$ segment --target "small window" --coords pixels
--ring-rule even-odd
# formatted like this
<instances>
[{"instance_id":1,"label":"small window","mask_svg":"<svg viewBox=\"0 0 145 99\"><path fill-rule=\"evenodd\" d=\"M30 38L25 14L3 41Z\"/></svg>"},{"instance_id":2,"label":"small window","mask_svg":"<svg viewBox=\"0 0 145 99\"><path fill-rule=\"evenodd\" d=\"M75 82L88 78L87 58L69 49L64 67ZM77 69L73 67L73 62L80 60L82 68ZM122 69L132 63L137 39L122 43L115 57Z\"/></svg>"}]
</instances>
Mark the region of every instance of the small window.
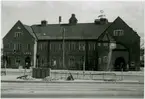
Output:
<instances>
[{"instance_id":1,"label":"small window","mask_svg":"<svg viewBox=\"0 0 145 99\"><path fill-rule=\"evenodd\" d=\"M98 46L101 46L101 43L98 43Z\"/></svg>"},{"instance_id":2,"label":"small window","mask_svg":"<svg viewBox=\"0 0 145 99\"><path fill-rule=\"evenodd\" d=\"M14 38L15 37L20 37L21 36L21 32L15 32Z\"/></svg>"},{"instance_id":3,"label":"small window","mask_svg":"<svg viewBox=\"0 0 145 99\"><path fill-rule=\"evenodd\" d=\"M124 34L124 30L120 29L116 30L114 30L113 35L116 36L123 36Z\"/></svg>"}]
</instances>

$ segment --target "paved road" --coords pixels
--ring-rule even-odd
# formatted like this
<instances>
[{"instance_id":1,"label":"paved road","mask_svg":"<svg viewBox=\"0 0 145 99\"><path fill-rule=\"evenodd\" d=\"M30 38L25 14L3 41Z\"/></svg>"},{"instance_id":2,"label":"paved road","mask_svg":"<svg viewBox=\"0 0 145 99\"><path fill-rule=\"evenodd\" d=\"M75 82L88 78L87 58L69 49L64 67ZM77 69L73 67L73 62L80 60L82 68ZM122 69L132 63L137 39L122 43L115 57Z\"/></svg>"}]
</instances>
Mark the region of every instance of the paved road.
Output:
<instances>
[{"instance_id":1,"label":"paved road","mask_svg":"<svg viewBox=\"0 0 145 99\"><path fill-rule=\"evenodd\" d=\"M11 97L12 98L43 98L41 97L46 98L86 98L108 98L143 98L144 85L142 84L126 84L100 83L2 83L2 87L1 92L2 98L7 98Z\"/></svg>"}]
</instances>

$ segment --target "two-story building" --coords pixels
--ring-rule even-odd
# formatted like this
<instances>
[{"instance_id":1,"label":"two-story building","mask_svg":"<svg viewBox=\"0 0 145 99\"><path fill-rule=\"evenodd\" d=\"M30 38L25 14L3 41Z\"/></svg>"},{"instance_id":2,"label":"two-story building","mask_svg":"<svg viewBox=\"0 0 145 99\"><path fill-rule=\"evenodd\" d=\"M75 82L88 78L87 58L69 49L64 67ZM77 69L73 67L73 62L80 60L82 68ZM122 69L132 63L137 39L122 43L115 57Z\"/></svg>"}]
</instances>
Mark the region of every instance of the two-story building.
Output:
<instances>
[{"instance_id":1,"label":"two-story building","mask_svg":"<svg viewBox=\"0 0 145 99\"><path fill-rule=\"evenodd\" d=\"M30 64L34 67L38 67L47 68L51 67L53 69L65 69L82 70L84 65L85 70L109 70L120 70L123 63L123 69L135 70L139 70L140 56L140 38L134 30L130 27L118 16L113 22L110 22L105 18L96 19L93 23L78 23L78 20L73 13L68 24L48 24L46 20L41 21L41 24L33 25L32 26L24 25L22 22L18 21L7 34L3 39L4 50L4 54L8 56L8 68L18 68L18 65L23 65ZM116 48L110 51L110 45L111 41L116 43ZM107 66L109 60L110 64Z\"/></svg>"}]
</instances>

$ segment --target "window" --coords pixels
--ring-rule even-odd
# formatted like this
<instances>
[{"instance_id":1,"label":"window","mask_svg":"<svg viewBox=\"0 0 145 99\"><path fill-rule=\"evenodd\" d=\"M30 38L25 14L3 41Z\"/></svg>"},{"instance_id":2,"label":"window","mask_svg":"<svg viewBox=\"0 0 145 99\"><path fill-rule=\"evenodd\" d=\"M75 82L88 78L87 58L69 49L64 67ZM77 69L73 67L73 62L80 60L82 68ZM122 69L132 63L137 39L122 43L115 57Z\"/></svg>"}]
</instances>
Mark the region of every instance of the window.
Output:
<instances>
[{"instance_id":1,"label":"window","mask_svg":"<svg viewBox=\"0 0 145 99\"><path fill-rule=\"evenodd\" d=\"M21 32L15 32L14 38L15 37L20 37L21 36Z\"/></svg>"},{"instance_id":2,"label":"window","mask_svg":"<svg viewBox=\"0 0 145 99\"><path fill-rule=\"evenodd\" d=\"M39 43L39 50L47 50L47 43L45 42L41 43Z\"/></svg>"},{"instance_id":3,"label":"window","mask_svg":"<svg viewBox=\"0 0 145 99\"><path fill-rule=\"evenodd\" d=\"M73 56L72 55L69 59L69 66L71 67L75 66L75 57Z\"/></svg>"},{"instance_id":4,"label":"window","mask_svg":"<svg viewBox=\"0 0 145 99\"><path fill-rule=\"evenodd\" d=\"M101 58L98 58L98 64L101 64Z\"/></svg>"},{"instance_id":5,"label":"window","mask_svg":"<svg viewBox=\"0 0 145 99\"><path fill-rule=\"evenodd\" d=\"M63 49L63 45L61 44L59 44L59 50L62 50Z\"/></svg>"},{"instance_id":6,"label":"window","mask_svg":"<svg viewBox=\"0 0 145 99\"><path fill-rule=\"evenodd\" d=\"M47 43L45 41L44 45L44 49L47 50Z\"/></svg>"},{"instance_id":7,"label":"window","mask_svg":"<svg viewBox=\"0 0 145 99\"><path fill-rule=\"evenodd\" d=\"M13 50L16 50L16 44L13 44L14 48L13 46Z\"/></svg>"},{"instance_id":8,"label":"window","mask_svg":"<svg viewBox=\"0 0 145 99\"><path fill-rule=\"evenodd\" d=\"M98 43L98 46L101 46L101 43Z\"/></svg>"},{"instance_id":9,"label":"window","mask_svg":"<svg viewBox=\"0 0 145 99\"><path fill-rule=\"evenodd\" d=\"M22 46L21 44L14 44L13 47L14 45L13 50L21 50Z\"/></svg>"},{"instance_id":10,"label":"window","mask_svg":"<svg viewBox=\"0 0 145 99\"><path fill-rule=\"evenodd\" d=\"M75 50L75 43L70 42L69 45L69 50Z\"/></svg>"},{"instance_id":11,"label":"window","mask_svg":"<svg viewBox=\"0 0 145 99\"><path fill-rule=\"evenodd\" d=\"M107 47L108 45L108 43L103 43L103 45Z\"/></svg>"},{"instance_id":12,"label":"window","mask_svg":"<svg viewBox=\"0 0 145 99\"><path fill-rule=\"evenodd\" d=\"M79 49L80 51L84 51L85 49L85 44L81 43L79 43Z\"/></svg>"},{"instance_id":13,"label":"window","mask_svg":"<svg viewBox=\"0 0 145 99\"><path fill-rule=\"evenodd\" d=\"M107 58L109 57L105 56L103 58L103 62L106 63L107 63L108 59Z\"/></svg>"},{"instance_id":14,"label":"window","mask_svg":"<svg viewBox=\"0 0 145 99\"><path fill-rule=\"evenodd\" d=\"M56 44L52 43L50 44L50 48L52 51L56 51Z\"/></svg>"},{"instance_id":15,"label":"window","mask_svg":"<svg viewBox=\"0 0 145 99\"><path fill-rule=\"evenodd\" d=\"M42 50L42 43L39 43L39 50Z\"/></svg>"},{"instance_id":16,"label":"window","mask_svg":"<svg viewBox=\"0 0 145 99\"><path fill-rule=\"evenodd\" d=\"M116 36L123 36L124 34L124 30L120 29L116 30L114 30L113 35Z\"/></svg>"},{"instance_id":17,"label":"window","mask_svg":"<svg viewBox=\"0 0 145 99\"><path fill-rule=\"evenodd\" d=\"M88 49L91 50L95 50L96 44L94 42L90 42L88 45Z\"/></svg>"},{"instance_id":18,"label":"window","mask_svg":"<svg viewBox=\"0 0 145 99\"><path fill-rule=\"evenodd\" d=\"M41 57L40 60L40 65L42 66L46 66L47 62L47 58L43 57Z\"/></svg>"}]
</instances>

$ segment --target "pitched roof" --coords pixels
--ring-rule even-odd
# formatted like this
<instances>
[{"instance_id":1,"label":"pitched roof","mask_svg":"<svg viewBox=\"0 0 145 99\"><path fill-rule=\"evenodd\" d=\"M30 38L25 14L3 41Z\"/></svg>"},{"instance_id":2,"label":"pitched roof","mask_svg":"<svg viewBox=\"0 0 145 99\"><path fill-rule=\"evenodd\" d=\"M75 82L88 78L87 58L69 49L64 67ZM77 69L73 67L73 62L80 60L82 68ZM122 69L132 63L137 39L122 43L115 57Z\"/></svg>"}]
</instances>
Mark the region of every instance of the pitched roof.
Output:
<instances>
[{"instance_id":1,"label":"pitched roof","mask_svg":"<svg viewBox=\"0 0 145 99\"><path fill-rule=\"evenodd\" d=\"M36 37L31 27L27 25L23 24L23 25L25 28L26 29L27 29L30 34L36 39Z\"/></svg>"},{"instance_id":2,"label":"pitched roof","mask_svg":"<svg viewBox=\"0 0 145 99\"><path fill-rule=\"evenodd\" d=\"M31 26L33 30L34 34L35 33L39 40L57 39L62 39L62 27L64 27L66 31L65 32L65 38L68 39L97 39L101 34L102 33L104 32L111 23L106 24L102 24L88 23L79 23L75 25L64 24L66 25L62 24L63 25L55 24L49 24L45 26L37 25L33 25Z\"/></svg>"}]
</instances>

